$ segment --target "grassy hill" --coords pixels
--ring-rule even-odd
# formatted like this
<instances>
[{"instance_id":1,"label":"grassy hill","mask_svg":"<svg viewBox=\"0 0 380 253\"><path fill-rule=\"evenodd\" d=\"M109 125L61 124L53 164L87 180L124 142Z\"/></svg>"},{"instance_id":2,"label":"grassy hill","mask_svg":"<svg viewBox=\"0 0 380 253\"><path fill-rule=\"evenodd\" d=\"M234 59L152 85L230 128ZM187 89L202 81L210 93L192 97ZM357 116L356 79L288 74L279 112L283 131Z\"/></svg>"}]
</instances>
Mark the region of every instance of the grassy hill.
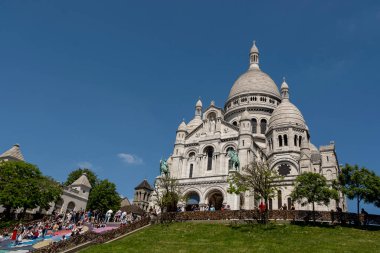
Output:
<instances>
[{"instance_id":1,"label":"grassy hill","mask_svg":"<svg viewBox=\"0 0 380 253\"><path fill-rule=\"evenodd\" d=\"M185 223L175 223L168 225L155 225L114 242L107 244L95 245L80 252L85 253L108 252L122 252L199 252L203 253L214 252L220 253L225 252L339 252L380 252L380 230L376 231L361 230L356 228L338 227L320 227L288 225L245 225L208 224L187 222Z\"/></svg>"}]
</instances>

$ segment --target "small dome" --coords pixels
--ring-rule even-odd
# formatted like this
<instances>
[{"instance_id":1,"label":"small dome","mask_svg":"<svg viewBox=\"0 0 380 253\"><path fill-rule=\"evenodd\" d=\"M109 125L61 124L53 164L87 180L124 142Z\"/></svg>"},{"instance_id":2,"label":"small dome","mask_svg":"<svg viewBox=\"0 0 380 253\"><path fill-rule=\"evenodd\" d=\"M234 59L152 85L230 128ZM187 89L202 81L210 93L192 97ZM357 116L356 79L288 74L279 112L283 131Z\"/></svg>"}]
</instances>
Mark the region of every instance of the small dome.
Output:
<instances>
[{"instance_id":1,"label":"small dome","mask_svg":"<svg viewBox=\"0 0 380 253\"><path fill-rule=\"evenodd\" d=\"M187 130L189 133L203 123L202 119L195 117L197 118L192 119L187 125Z\"/></svg>"},{"instance_id":2,"label":"small dome","mask_svg":"<svg viewBox=\"0 0 380 253\"><path fill-rule=\"evenodd\" d=\"M297 107L291 103L288 99L284 99L282 102L273 112L270 119L269 118L268 128L278 127L289 126L296 126L301 127L307 129L307 127L304 119L301 113Z\"/></svg>"},{"instance_id":3,"label":"small dome","mask_svg":"<svg viewBox=\"0 0 380 253\"><path fill-rule=\"evenodd\" d=\"M236 96L241 95L247 93L261 93L271 95L280 99L281 97L277 86L273 80L265 73L259 69L249 69L246 73L242 74L235 82L233 86L230 91L228 99L230 99Z\"/></svg>"},{"instance_id":4,"label":"small dome","mask_svg":"<svg viewBox=\"0 0 380 253\"><path fill-rule=\"evenodd\" d=\"M187 131L187 126L185 122L183 120L182 122L180 125L179 124L178 131Z\"/></svg>"},{"instance_id":5,"label":"small dome","mask_svg":"<svg viewBox=\"0 0 380 253\"><path fill-rule=\"evenodd\" d=\"M284 77L282 84L281 85L281 89L288 89L289 87L285 80L285 79Z\"/></svg>"},{"instance_id":6,"label":"small dome","mask_svg":"<svg viewBox=\"0 0 380 253\"><path fill-rule=\"evenodd\" d=\"M200 99L199 98L196 104L196 107L202 107L202 103Z\"/></svg>"},{"instance_id":7,"label":"small dome","mask_svg":"<svg viewBox=\"0 0 380 253\"><path fill-rule=\"evenodd\" d=\"M250 51L250 53L259 53L259 51L256 45L255 41L253 41L253 45Z\"/></svg>"},{"instance_id":8,"label":"small dome","mask_svg":"<svg viewBox=\"0 0 380 253\"><path fill-rule=\"evenodd\" d=\"M242 114L240 120L241 121L246 120L250 120L251 118L251 117L247 110L245 110Z\"/></svg>"}]
</instances>

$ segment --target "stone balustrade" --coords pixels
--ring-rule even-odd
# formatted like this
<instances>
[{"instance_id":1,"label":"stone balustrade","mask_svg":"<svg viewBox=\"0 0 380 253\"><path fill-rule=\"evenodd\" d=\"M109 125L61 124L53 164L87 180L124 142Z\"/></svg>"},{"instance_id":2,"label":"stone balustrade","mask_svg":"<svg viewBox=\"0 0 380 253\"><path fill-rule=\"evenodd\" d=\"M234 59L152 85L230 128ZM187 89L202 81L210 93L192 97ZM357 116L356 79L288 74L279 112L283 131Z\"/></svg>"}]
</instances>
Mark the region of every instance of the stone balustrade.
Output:
<instances>
[{"instance_id":1,"label":"stone balustrade","mask_svg":"<svg viewBox=\"0 0 380 253\"><path fill-rule=\"evenodd\" d=\"M168 221L178 221L201 220L260 220L260 213L256 210L237 210L235 211L229 210L227 211L195 211L187 212L167 213L163 213L161 219ZM313 219L313 211L295 210L271 210L269 213L269 220L279 220L302 221L309 221ZM336 222L341 223L341 222L350 224L355 222L357 219L357 213L343 213L323 211L315 211L316 221L323 222ZM360 213L360 220L363 224L366 219L371 224L380 224L380 215L367 215L367 217Z\"/></svg>"}]
</instances>

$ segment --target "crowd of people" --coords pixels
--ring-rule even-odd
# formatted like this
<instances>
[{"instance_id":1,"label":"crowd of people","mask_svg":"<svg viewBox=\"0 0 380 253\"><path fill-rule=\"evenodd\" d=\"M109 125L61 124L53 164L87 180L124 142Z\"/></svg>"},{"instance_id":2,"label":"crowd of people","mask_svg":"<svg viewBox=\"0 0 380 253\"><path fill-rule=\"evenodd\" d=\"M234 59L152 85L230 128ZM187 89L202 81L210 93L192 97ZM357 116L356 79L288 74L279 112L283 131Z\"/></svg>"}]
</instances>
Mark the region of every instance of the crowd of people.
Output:
<instances>
[{"instance_id":1,"label":"crowd of people","mask_svg":"<svg viewBox=\"0 0 380 253\"><path fill-rule=\"evenodd\" d=\"M138 216L119 210L113 215L113 211L110 210L103 214L101 212L89 210L85 211L86 210L74 211L75 210L62 213L54 212L52 216L47 219L26 223L20 223L13 228L5 228L0 235L0 241L6 240L10 240L14 242L14 245L19 245L24 239L33 240L40 238L44 240L46 236L56 236L61 234L61 240L66 240L68 232L72 236L78 235L83 232L85 225L89 228L94 229L106 227L108 222L118 222L122 225L134 222L140 218Z\"/></svg>"},{"instance_id":2,"label":"crowd of people","mask_svg":"<svg viewBox=\"0 0 380 253\"><path fill-rule=\"evenodd\" d=\"M54 236L60 231L64 230L71 231L72 236L76 235L82 232L83 226L83 220L79 220L74 222L70 215L65 216L63 215L54 215L48 219L36 221L29 223L21 223L17 225L12 229L9 228L4 230L0 239L4 240L9 239L14 242L14 245L20 244L24 239L33 240L40 238L44 238L49 235ZM65 234L62 237L63 241L65 238Z\"/></svg>"}]
</instances>

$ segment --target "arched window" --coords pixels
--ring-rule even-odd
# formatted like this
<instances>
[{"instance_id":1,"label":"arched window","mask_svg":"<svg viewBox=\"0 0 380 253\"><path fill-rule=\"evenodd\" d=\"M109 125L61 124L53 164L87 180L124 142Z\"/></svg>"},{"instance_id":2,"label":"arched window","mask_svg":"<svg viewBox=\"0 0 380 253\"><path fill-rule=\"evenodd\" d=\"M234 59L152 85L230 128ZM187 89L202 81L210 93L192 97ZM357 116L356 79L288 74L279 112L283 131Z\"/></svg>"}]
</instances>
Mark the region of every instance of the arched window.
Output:
<instances>
[{"instance_id":1,"label":"arched window","mask_svg":"<svg viewBox=\"0 0 380 253\"><path fill-rule=\"evenodd\" d=\"M210 146L205 149L205 150L207 157L207 170L212 170L212 164L213 154L214 150L213 147Z\"/></svg>"},{"instance_id":2,"label":"arched window","mask_svg":"<svg viewBox=\"0 0 380 253\"><path fill-rule=\"evenodd\" d=\"M278 201L278 208L279 210L282 206L282 193L280 189L277 193Z\"/></svg>"},{"instance_id":3,"label":"arched window","mask_svg":"<svg viewBox=\"0 0 380 253\"><path fill-rule=\"evenodd\" d=\"M298 137L296 134L294 137L294 146L297 146L298 144Z\"/></svg>"},{"instance_id":4,"label":"arched window","mask_svg":"<svg viewBox=\"0 0 380 253\"><path fill-rule=\"evenodd\" d=\"M267 121L264 119L262 119L260 123L261 133L261 134L265 134L267 125Z\"/></svg>"},{"instance_id":5,"label":"arched window","mask_svg":"<svg viewBox=\"0 0 380 253\"><path fill-rule=\"evenodd\" d=\"M280 134L278 138L279 140L279 147L282 147L283 143L282 141L282 137Z\"/></svg>"},{"instance_id":6,"label":"arched window","mask_svg":"<svg viewBox=\"0 0 380 253\"><path fill-rule=\"evenodd\" d=\"M191 160L195 158L195 152L191 152L190 154L189 152L189 159Z\"/></svg>"},{"instance_id":7,"label":"arched window","mask_svg":"<svg viewBox=\"0 0 380 253\"><path fill-rule=\"evenodd\" d=\"M299 141L298 139L299 143L300 148L301 146L302 140L302 136L299 136Z\"/></svg>"},{"instance_id":8,"label":"arched window","mask_svg":"<svg viewBox=\"0 0 380 253\"><path fill-rule=\"evenodd\" d=\"M286 133L284 136L284 146L288 146L288 139Z\"/></svg>"},{"instance_id":9,"label":"arched window","mask_svg":"<svg viewBox=\"0 0 380 253\"><path fill-rule=\"evenodd\" d=\"M193 174L193 164L190 164L189 177L190 178L192 178Z\"/></svg>"},{"instance_id":10,"label":"arched window","mask_svg":"<svg viewBox=\"0 0 380 253\"><path fill-rule=\"evenodd\" d=\"M273 200L271 199L269 199L269 210L272 210L273 208Z\"/></svg>"},{"instance_id":11,"label":"arched window","mask_svg":"<svg viewBox=\"0 0 380 253\"><path fill-rule=\"evenodd\" d=\"M292 200L289 196L287 200L288 204L288 210L291 210L291 207L293 203L292 204Z\"/></svg>"},{"instance_id":12,"label":"arched window","mask_svg":"<svg viewBox=\"0 0 380 253\"><path fill-rule=\"evenodd\" d=\"M257 132L257 120L255 119L253 119L251 120L252 124L252 133L256 134Z\"/></svg>"},{"instance_id":13,"label":"arched window","mask_svg":"<svg viewBox=\"0 0 380 253\"><path fill-rule=\"evenodd\" d=\"M271 137L270 141L271 139L271 148L273 151L273 139Z\"/></svg>"}]
</instances>

